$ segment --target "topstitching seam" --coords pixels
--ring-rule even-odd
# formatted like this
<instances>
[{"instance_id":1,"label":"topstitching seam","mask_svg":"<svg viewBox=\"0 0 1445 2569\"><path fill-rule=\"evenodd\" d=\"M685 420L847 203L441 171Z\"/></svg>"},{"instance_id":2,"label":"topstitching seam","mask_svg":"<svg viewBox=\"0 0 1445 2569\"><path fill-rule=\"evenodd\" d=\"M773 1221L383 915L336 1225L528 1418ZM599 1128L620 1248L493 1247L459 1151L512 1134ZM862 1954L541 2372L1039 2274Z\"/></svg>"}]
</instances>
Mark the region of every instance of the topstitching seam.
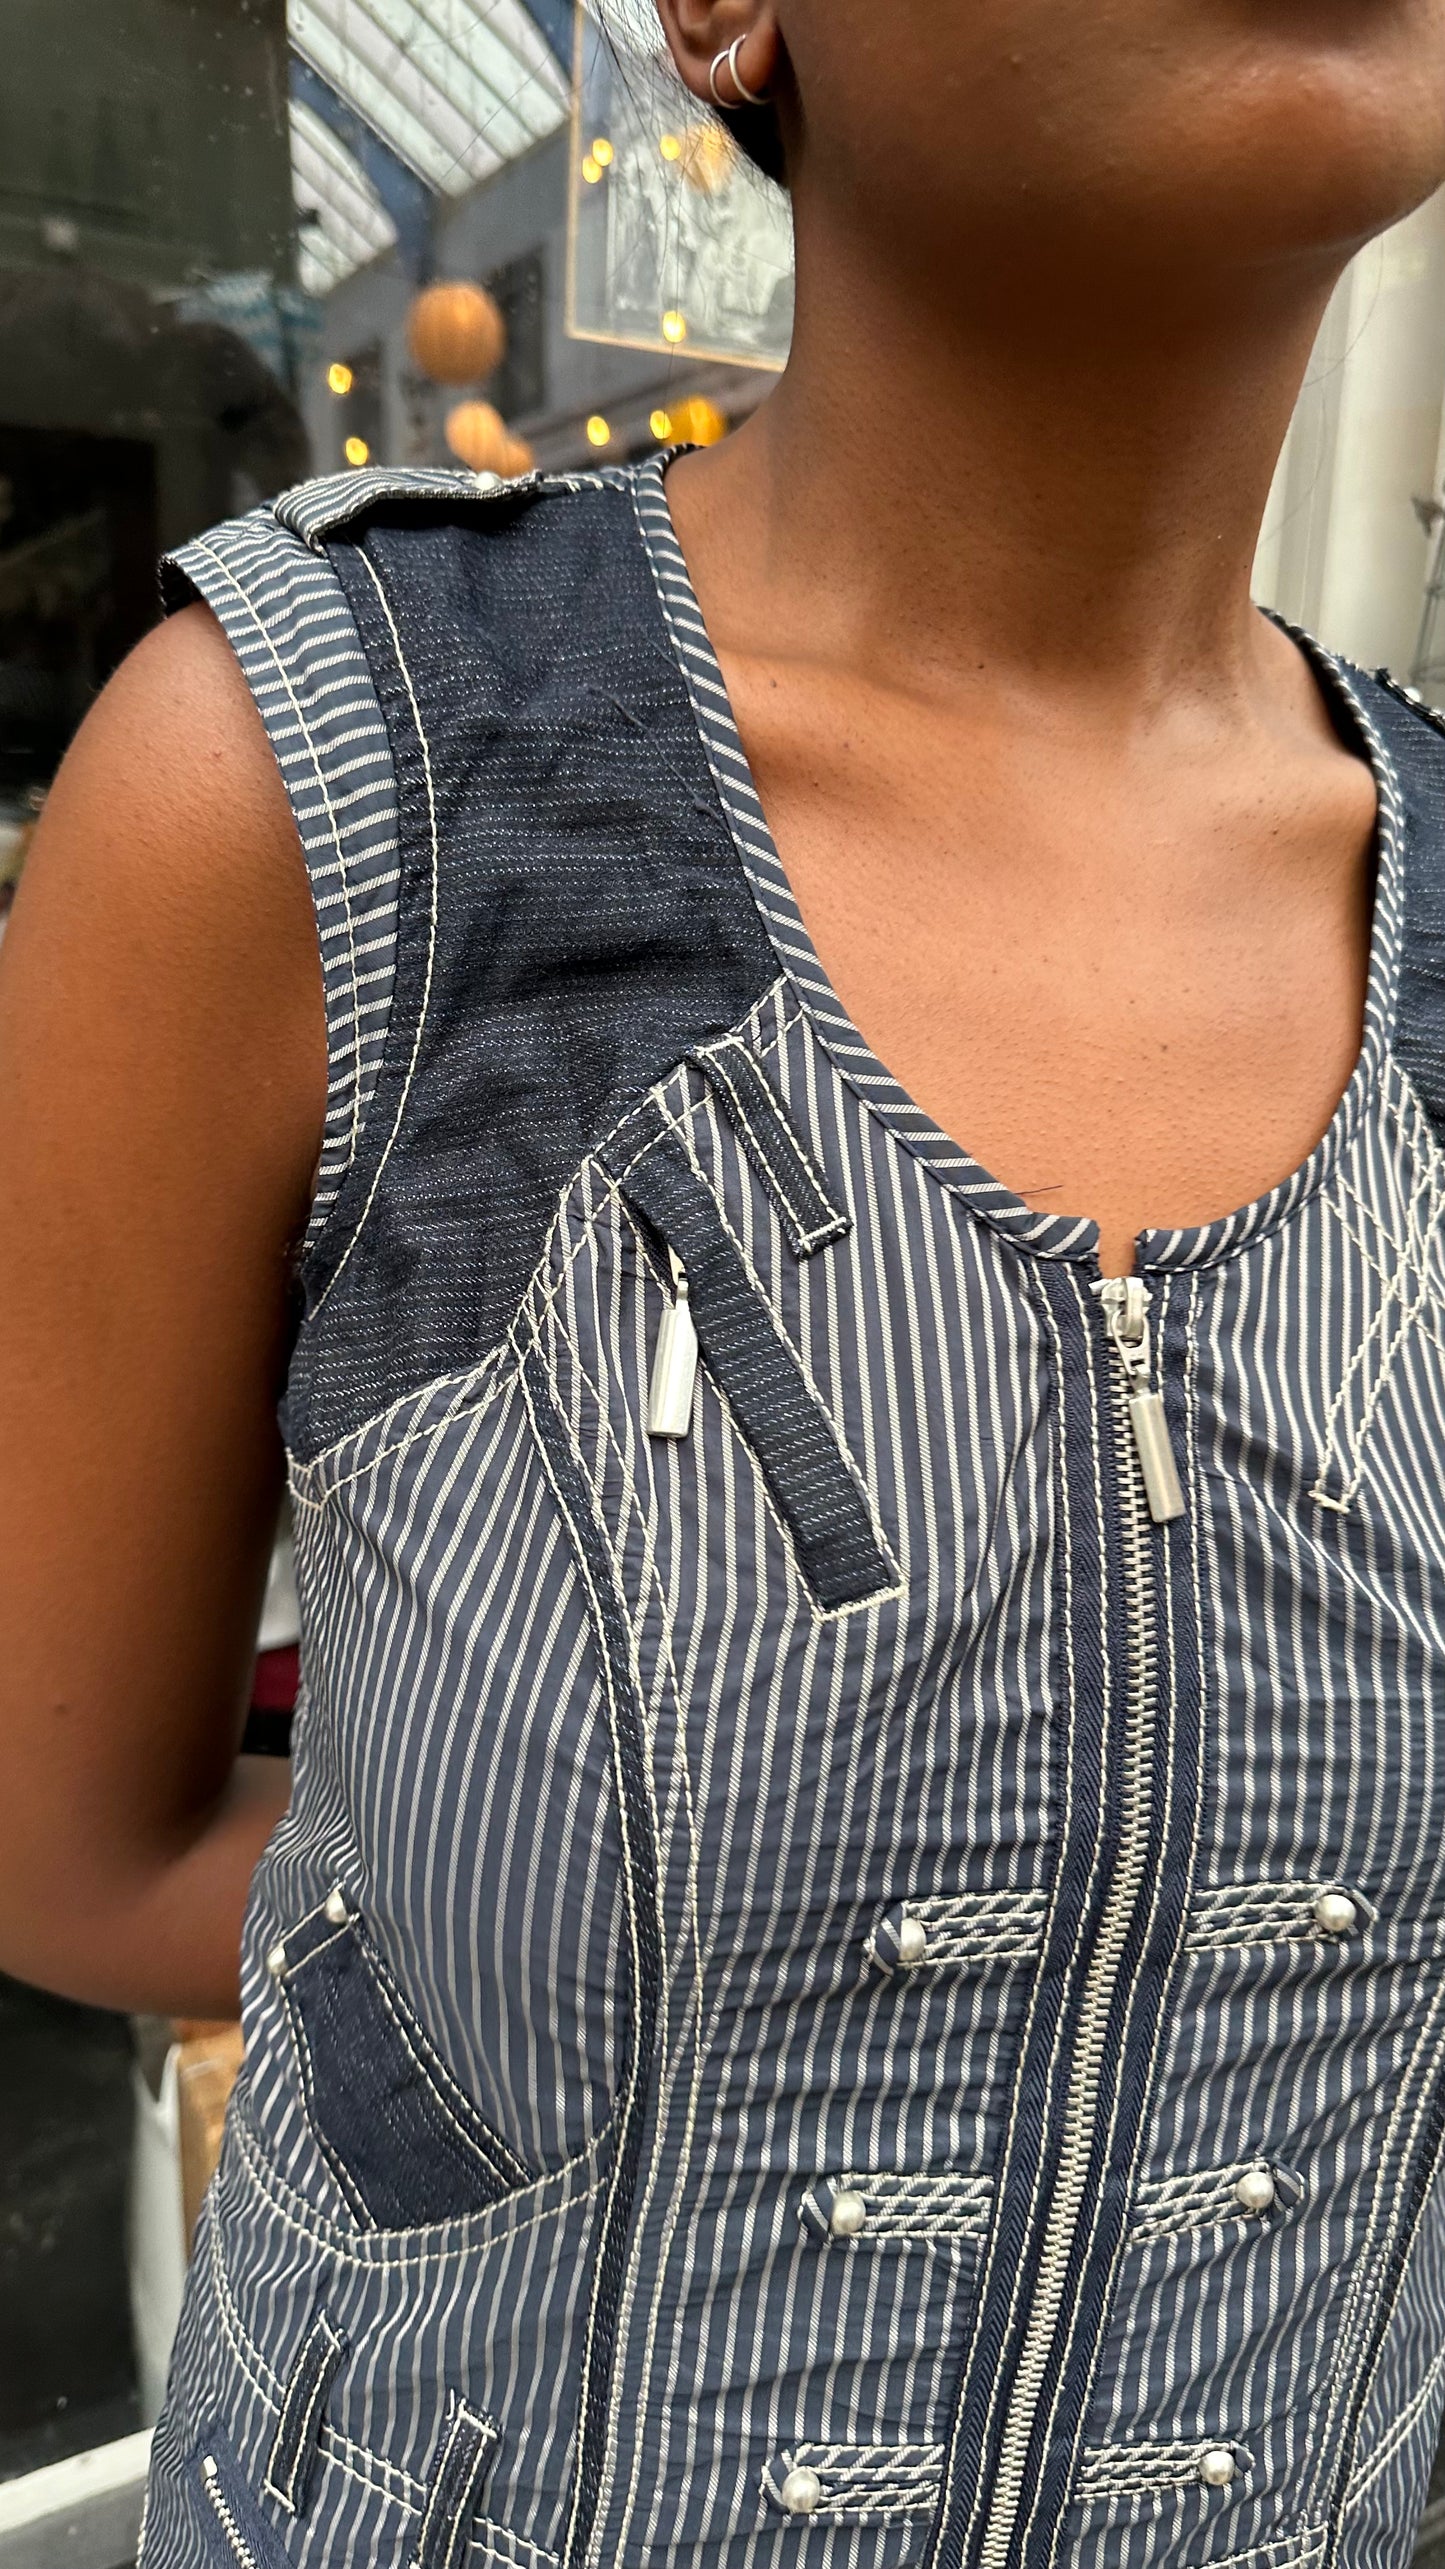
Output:
<instances>
[{"instance_id":1,"label":"topstitching seam","mask_svg":"<svg viewBox=\"0 0 1445 2569\"><path fill-rule=\"evenodd\" d=\"M435 965L437 920L438 832L435 790L430 749L414 687L389 600L367 552L358 547L358 558L365 566L382 605L420 743L427 802L430 864L427 944L424 983L411 1054L391 1130L384 1145L364 1204L338 1261L314 1307L312 1321L324 1307L347 1264L373 1207L383 1174L397 1140L416 1073L429 1006Z\"/></svg>"},{"instance_id":2,"label":"topstitching seam","mask_svg":"<svg viewBox=\"0 0 1445 2569\"><path fill-rule=\"evenodd\" d=\"M354 1160L360 1132L360 1077L362 1041L355 930L348 866L340 826L319 750L287 670L271 636L230 566L205 542L197 541L194 550L212 563L235 592L272 659L307 748L323 800L335 854L345 913L350 966L348 987L351 1006L351 1067L347 1076L350 1089L350 1160Z\"/></svg>"}]
</instances>

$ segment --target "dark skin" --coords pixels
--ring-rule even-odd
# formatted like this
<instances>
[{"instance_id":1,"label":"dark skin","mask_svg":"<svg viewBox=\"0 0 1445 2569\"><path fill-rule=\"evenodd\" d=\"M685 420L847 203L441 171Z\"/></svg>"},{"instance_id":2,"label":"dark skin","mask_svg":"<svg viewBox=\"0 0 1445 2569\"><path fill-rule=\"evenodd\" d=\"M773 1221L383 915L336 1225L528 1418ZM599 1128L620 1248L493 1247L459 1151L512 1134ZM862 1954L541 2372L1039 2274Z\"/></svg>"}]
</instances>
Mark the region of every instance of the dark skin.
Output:
<instances>
[{"instance_id":1,"label":"dark skin","mask_svg":"<svg viewBox=\"0 0 1445 2569\"><path fill-rule=\"evenodd\" d=\"M1300 1162L1328 1124L1359 1047L1371 900L1372 782L1336 735L1305 663L1248 605L1249 564L1273 466L1321 310L1350 252L1445 177L1445 0L979 0L965 12L894 0L661 0L676 62L701 98L710 60L739 35L744 79L779 98L798 220L800 319L788 375L753 423L669 476L677 519L786 866L840 995L882 1057L940 1123L1032 1201L1098 1218L1105 1271L1126 1271L1141 1226L1197 1222L1249 1200ZM0 1411L6 1422L0 1525L0 1965L85 1998L208 2014L234 2009L239 1923L249 1872L284 1803L285 1774L235 1760L281 1458L273 1408L285 1356L289 1251L304 1221L326 1098L319 965L290 811L245 686L207 613L193 608L140 648L88 720L48 805L0 963Z\"/></svg>"}]
</instances>

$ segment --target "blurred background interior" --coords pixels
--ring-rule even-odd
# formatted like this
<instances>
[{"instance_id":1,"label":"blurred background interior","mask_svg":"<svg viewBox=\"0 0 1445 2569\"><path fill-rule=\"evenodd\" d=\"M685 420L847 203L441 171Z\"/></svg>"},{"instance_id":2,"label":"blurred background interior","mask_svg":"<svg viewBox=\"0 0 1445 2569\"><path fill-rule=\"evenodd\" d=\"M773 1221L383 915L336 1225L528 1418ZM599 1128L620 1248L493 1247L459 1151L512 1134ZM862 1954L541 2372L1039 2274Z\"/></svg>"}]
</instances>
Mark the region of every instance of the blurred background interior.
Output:
<instances>
[{"instance_id":1,"label":"blurred background interior","mask_svg":"<svg viewBox=\"0 0 1445 2569\"><path fill-rule=\"evenodd\" d=\"M720 126L687 110L649 52L647 0L620 0L610 42L575 0L0 0L0 930L49 781L93 694L157 614L157 553L311 473L447 462L481 473L576 467L726 435L764 394L787 349L792 303L787 204L741 163ZM0 1981L0 2569L117 2569L132 2556L146 2431L159 2399L189 2232L240 2047L235 2029L113 2019ZM1257 563L1257 595L1367 665L1387 664L1445 702L1445 200L1437 200L1359 261L1334 300L1277 479ZM295 1603L283 1526L258 1651L249 1745L284 1753L297 1686ZM857 382L856 433L885 469L908 439L885 382ZM1439 2476L1421 2554L1445 2569L1445 2479Z\"/></svg>"}]
</instances>

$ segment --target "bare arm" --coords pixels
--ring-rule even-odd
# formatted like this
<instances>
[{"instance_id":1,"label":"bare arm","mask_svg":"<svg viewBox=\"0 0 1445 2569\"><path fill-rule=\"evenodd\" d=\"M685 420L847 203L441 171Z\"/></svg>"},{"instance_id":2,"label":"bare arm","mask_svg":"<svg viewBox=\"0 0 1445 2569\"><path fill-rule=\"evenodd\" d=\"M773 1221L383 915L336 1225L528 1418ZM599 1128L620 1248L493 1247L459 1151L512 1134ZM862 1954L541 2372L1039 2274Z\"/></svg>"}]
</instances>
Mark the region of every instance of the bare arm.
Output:
<instances>
[{"instance_id":1,"label":"bare arm","mask_svg":"<svg viewBox=\"0 0 1445 2569\"><path fill-rule=\"evenodd\" d=\"M0 959L0 1969L98 2003L210 2015L235 2012L240 1917L251 1869L287 1797L288 1769L237 1755L283 1462L274 1411L286 1344L289 1252L304 1222L326 1104L325 1024L314 926L290 807L248 690L209 612L194 606L143 643L93 708L48 799Z\"/></svg>"}]
</instances>

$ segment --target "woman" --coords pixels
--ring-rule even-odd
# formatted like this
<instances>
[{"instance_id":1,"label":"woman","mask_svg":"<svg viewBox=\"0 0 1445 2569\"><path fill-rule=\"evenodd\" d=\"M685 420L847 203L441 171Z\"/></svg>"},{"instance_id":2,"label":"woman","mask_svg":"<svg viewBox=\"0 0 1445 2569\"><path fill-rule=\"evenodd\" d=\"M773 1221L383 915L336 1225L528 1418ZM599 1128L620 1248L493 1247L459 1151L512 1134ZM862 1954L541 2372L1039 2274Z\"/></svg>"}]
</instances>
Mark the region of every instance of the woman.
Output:
<instances>
[{"instance_id":1,"label":"woman","mask_svg":"<svg viewBox=\"0 0 1445 2569\"><path fill-rule=\"evenodd\" d=\"M1247 585L1263 500L1321 310L1349 254L1445 176L1443 0L662 1L679 76L788 173L799 238L797 346L774 398L721 449L482 497L433 476L343 476L186 549L168 572L174 617L112 682L52 794L3 961L6 1722L0 1948L8 1968L106 2003L225 2009L242 1940L248 2067L201 2231L149 2504L146 2562L684 2563L1019 2564L1405 2562L1445 2387L1445 2214L1432 2192L1445 2110L1445 1340L1441 1326L1445 1010L1431 937L1445 875L1445 744L1422 712L1254 614ZM298 1533L307 1687L292 1792L232 1761L281 1466L278 1385Z\"/></svg>"}]
</instances>

